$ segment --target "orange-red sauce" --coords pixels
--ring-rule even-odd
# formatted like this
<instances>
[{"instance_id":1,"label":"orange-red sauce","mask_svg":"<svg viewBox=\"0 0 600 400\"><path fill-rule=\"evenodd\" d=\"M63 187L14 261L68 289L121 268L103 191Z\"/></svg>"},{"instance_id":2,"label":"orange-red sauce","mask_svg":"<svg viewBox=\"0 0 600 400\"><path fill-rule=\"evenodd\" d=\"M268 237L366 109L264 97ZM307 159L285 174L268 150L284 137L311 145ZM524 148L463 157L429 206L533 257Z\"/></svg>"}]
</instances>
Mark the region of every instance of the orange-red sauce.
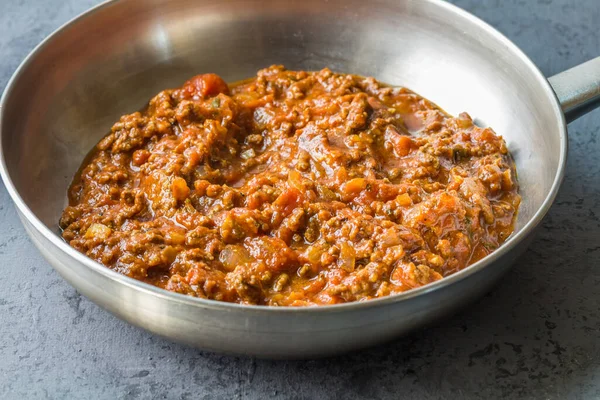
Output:
<instances>
[{"instance_id":1,"label":"orange-red sauce","mask_svg":"<svg viewBox=\"0 0 600 400\"><path fill-rule=\"evenodd\" d=\"M462 269L495 250L511 234L519 204L515 168L504 141L489 128L476 127L467 113L453 118L427 100L406 89L386 86L371 78L334 73L327 69L318 72L288 71L278 65L259 71L257 77L230 87L214 73L195 76L178 89L161 91L144 111L123 116L99 144L70 189L70 203L60 220L64 238L75 248L112 269L168 290L204 298L247 304L288 306L321 305L370 299L404 291L433 282Z\"/></svg>"}]
</instances>

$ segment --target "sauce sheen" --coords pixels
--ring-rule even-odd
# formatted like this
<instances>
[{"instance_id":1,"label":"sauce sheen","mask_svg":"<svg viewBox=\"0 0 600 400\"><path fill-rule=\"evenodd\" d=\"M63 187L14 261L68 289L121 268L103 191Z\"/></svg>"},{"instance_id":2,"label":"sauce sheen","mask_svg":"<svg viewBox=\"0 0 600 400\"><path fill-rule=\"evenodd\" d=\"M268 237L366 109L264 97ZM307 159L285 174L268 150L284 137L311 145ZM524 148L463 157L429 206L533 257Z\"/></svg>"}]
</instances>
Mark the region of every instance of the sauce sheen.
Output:
<instances>
[{"instance_id":1,"label":"sauce sheen","mask_svg":"<svg viewBox=\"0 0 600 400\"><path fill-rule=\"evenodd\" d=\"M391 87L369 78L323 70L317 72L289 71L280 65L258 71L257 77L229 86L215 73L194 76L180 88L159 92L143 111L122 116L85 162L69 190L69 203L60 221L64 239L74 248L115 271L171 291L204 298L246 304L281 306L311 306L367 300L402 292L442 279L481 259L499 247L512 232L520 200L514 164L503 139L488 128L477 127L466 113L454 118L429 101L404 88Z\"/></svg>"}]
</instances>

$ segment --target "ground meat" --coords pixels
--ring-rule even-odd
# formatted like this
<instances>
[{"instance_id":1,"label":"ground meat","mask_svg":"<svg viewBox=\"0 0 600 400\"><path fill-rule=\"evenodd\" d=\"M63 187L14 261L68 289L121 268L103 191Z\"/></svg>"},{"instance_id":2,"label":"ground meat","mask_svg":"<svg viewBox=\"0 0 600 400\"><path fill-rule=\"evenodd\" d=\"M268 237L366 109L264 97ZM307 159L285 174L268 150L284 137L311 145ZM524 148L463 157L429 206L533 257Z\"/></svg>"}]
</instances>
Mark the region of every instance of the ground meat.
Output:
<instances>
[{"instance_id":1,"label":"ground meat","mask_svg":"<svg viewBox=\"0 0 600 400\"><path fill-rule=\"evenodd\" d=\"M401 292L433 282L462 269L495 250L512 232L520 200L514 165L503 140L490 129L477 127L466 113L453 118L427 100L406 89L386 86L371 78L335 73L327 69L317 72L289 71L279 65L260 70L256 77L230 86L214 73L195 76L178 89L162 91L142 111L123 116L89 156L69 190L69 204L59 222L65 239L76 249L116 271L171 291L214 300L251 304L281 306L321 305L366 300Z\"/></svg>"}]
</instances>

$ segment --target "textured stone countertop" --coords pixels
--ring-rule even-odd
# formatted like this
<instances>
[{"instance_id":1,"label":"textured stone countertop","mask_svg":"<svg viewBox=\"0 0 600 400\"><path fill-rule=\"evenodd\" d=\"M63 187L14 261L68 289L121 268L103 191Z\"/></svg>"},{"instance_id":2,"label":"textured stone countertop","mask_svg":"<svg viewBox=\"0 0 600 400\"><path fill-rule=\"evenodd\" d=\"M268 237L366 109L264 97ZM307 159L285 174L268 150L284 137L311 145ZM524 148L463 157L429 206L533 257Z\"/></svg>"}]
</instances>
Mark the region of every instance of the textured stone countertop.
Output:
<instances>
[{"instance_id":1,"label":"textured stone countertop","mask_svg":"<svg viewBox=\"0 0 600 400\"><path fill-rule=\"evenodd\" d=\"M4 187L0 185L0 331L0 399L49 398L113 399L164 398L173 399L212 398L243 399L362 399L484 399L507 398L540 399L600 399L600 162L600 109L570 125L569 157L564 186L530 249L492 292L456 316L436 326L383 346L335 358L312 361L276 362L206 353L170 342L124 323L78 294L46 263L27 237ZM548 76L600 55L600 0L453 0L457 4L483 18L516 42ZM29 51L59 25L98 2L94 0L0 0L0 89L4 88L12 73Z\"/></svg>"}]
</instances>

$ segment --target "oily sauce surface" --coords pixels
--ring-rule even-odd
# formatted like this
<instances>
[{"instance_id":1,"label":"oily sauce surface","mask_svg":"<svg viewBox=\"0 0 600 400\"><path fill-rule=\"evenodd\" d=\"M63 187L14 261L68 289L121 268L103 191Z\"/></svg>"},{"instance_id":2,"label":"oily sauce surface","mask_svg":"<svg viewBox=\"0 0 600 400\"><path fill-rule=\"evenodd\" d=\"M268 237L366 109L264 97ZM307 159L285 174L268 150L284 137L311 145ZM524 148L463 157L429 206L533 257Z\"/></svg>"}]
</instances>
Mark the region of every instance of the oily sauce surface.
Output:
<instances>
[{"instance_id":1,"label":"oily sauce surface","mask_svg":"<svg viewBox=\"0 0 600 400\"><path fill-rule=\"evenodd\" d=\"M167 290L220 301L277 306L321 305L366 300L401 292L433 282L458 271L495 250L511 234L520 200L514 166L503 139L488 128L476 127L466 113L453 118L427 100L406 89L384 85L373 79L324 70L317 72L289 71L279 65L260 70L256 77L230 87L214 73L195 76L178 89L162 91L151 100L146 110L122 116L86 161L69 192L70 203L60 221L64 239L81 252L116 271Z\"/></svg>"}]
</instances>

